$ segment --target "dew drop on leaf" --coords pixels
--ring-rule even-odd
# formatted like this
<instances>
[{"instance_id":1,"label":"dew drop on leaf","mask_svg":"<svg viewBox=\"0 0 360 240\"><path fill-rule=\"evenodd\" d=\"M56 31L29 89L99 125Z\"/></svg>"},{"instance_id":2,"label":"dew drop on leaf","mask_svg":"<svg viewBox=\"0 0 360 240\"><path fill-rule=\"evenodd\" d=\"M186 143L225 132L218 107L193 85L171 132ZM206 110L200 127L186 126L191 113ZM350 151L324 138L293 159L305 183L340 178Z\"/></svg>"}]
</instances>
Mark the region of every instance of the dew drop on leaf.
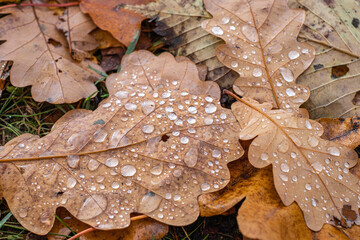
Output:
<instances>
[{"instance_id":1,"label":"dew drop on leaf","mask_svg":"<svg viewBox=\"0 0 360 240\"><path fill-rule=\"evenodd\" d=\"M285 81L290 82L294 81L294 77L293 73L290 69L282 67L280 68L280 72L283 77Z\"/></svg>"},{"instance_id":2,"label":"dew drop on leaf","mask_svg":"<svg viewBox=\"0 0 360 240\"><path fill-rule=\"evenodd\" d=\"M329 153L330 154L334 156L340 156L340 152L339 148L335 147L329 147L327 150Z\"/></svg>"},{"instance_id":3,"label":"dew drop on leaf","mask_svg":"<svg viewBox=\"0 0 360 240\"><path fill-rule=\"evenodd\" d=\"M224 32L223 32L222 28L218 27L219 26L215 26L211 29L212 31L215 35L223 35Z\"/></svg>"},{"instance_id":4,"label":"dew drop on leaf","mask_svg":"<svg viewBox=\"0 0 360 240\"><path fill-rule=\"evenodd\" d=\"M132 165L125 165L121 168L121 172L122 176L125 176L126 177L135 175L136 171L136 168Z\"/></svg>"},{"instance_id":5,"label":"dew drop on leaf","mask_svg":"<svg viewBox=\"0 0 360 240\"><path fill-rule=\"evenodd\" d=\"M244 25L241 29L241 31L243 34L249 41L254 42L258 42L259 40L257 32L257 30L253 27L249 25Z\"/></svg>"}]
</instances>

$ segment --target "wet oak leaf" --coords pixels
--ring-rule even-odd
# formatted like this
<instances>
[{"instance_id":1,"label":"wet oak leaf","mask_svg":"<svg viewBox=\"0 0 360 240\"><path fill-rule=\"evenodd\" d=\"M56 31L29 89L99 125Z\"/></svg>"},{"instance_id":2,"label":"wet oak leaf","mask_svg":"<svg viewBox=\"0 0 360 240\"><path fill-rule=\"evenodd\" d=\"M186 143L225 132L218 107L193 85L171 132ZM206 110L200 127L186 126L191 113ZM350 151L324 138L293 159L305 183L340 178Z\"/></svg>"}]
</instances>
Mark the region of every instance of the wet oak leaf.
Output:
<instances>
[{"instance_id":1,"label":"wet oak leaf","mask_svg":"<svg viewBox=\"0 0 360 240\"><path fill-rule=\"evenodd\" d=\"M155 19L156 25L155 32L163 37L165 44L169 46L169 51L177 56L185 56L189 58L199 66L206 66L207 70L206 80L214 81L224 88L228 88L232 87L234 81L238 78L238 74L225 66L218 60L215 54L215 48L219 45L224 43L221 39L203 30L201 26L202 21L210 18L210 14L205 10L202 0L192 0L188 1L176 0L158 0L154 2L144 5L129 4L125 8L135 11L150 19Z\"/></svg>"},{"instance_id":2,"label":"wet oak leaf","mask_svg":"<svg viewBox=\"0 0 360 240\"><path fill-rule=\"evenodd\" d=\"M69 112L55 123L50 134L42 138L29 134L22 135L7 143L0 153L0 159L11 162L1 164L1 188L13 214L25 228L38 234L45 234L51 229L54 219L54 214L57 207L64 207L79 220L98 229L118 229L127 227L130 223L130 214L134 212L145 214L152 218L170 225L186 225L196 220L199 214L197 198L202 193L215 191L224 187L230 179L227 163L237 159L243 154L236 132L241 130L231 110L222 108L219 102L220 90L216 83L199 81L196 66L190 60L182 59L178 61L169 53L164 53L157 57L146 51L137 51L123 58L121 73L110 75L106 82L110 97L102 102L95 111L75 110Z\"/></svg>"},{"instance_id":3,"label":"wet oak leaf","mask_svg":"<svg viewBox=\"0 0 360 240\"><path fill-rule=\"evenodd\" d=\"M307 100L310 94L307 87L295 84L296 78L310 65L314 58L314 48L309 44L298 42L296 38L304 21L305 15L304 10L293 10L288 8L286 0L261 0L253 1L243 0L239 1L221 0L205 0L205 7L214 17L203 22L203 28L210 33L222 38L226 43L217 47L216 54L222 63L240 74L233 87L236 93L242 96L253 98L261 102L272 102L276 108L298 110L299 106Z\"/></svg>"},{"instance_id":4,"label":"wet oak leaf","mask_svg":"<svg viewBox=\"0 0 360 240\"><path fill-rule=\"evenodd\" d=\"M160 239L168 233L168 225L159 222L149 218L137 220L132 222L129 227L121 230L114 230L106 231L96 230L81 236L81 240L139 240ZM51 231L52 234L47 234L48 240L64 240L67 238L58 235L54 235L54 233L67 236L71 233L70 229L75 232L78 233L84 230L89 228L90 226L78 220L67 211L63 208L59 208L56 213L58 217L64 221L71 229L67 228L64 224L59 221L56 221Z\"/></svg>"},{"instance_id":5,"label":"wet oak leaf","mask_svg":"<svg viewBox=\"0 0 360 240\"><path fill-rule=\"evenodd\" d=\"M110 32L112 36L126 46L128 46L130 43L137 30L140 30L142 21L146 18L140 14L130 10L123 8L127 4L145 4L150 2L153 0L109 0L105 1L101 0L81 0L80 5L81 11L90 15L95 24L101 29Z\"/></svg>"},{"instance_id":6,"label":"wet oak leaf","mask_svg":"<svg viewBox=\"0 0 360 240\"><path fill-rule=\"evenodd\" d=\"M88 67L90 65L94 68L100 69L97 65L87 61L84 61L79 63L71 59L67 46L66 40L56 28L56 23L58 20L58 16L54 15L52 11L46 8L22 7L21 9L17 8L2 9L0 14L9 14L1 19L0 39L5 41L0 47L0 60L10 60L14 61L10 74L10 78L11 82L14 86L21 87L32 85L31 93L35 100L41 102L46 101L55 104L76 102L82 98L88 97L96 91L94 83L100 76ZM35 3L42 3L42 1L32 1Z\"/></svg>"},{"instance_id":7,"label":"wet oak leaf","mask_svg":"<svg viewBox=\"0 0 360 240\"><path fill-rule=\"evenodd\" d=\"M341 1L289 0L289 6L293 8L301 7L306 10L306 16L304 24L299 35L299 40L304 41L314 46L316 51L316 57L311 67L306 70L298 79L298 83L306 85L310 88L311 93L309 101L304 106L309 110L311 118L329 117L333 118L346 117L351 117L360 113L360 108L354 101L356 95L360 90L359 70L360 68L360 33L358 12L360 11L360 5L358 1ZM339 72L339 67L346 71ZM341 74L334 74L334 72Z\"/></svg>"},{"instance_id":8,"label":"wet oak leaf","mask_svg":"<svg viewBox=\"0 0 360 240\"><path fill-rule=\"evenodd\" d=\"M59 19L56 25L57 29L63 31L66 37L70 50L71 55L74 60L80 61L86 58L92 58L92 55L88 52L95 50L99 45L96 39L91 35L89 33L97 28L90 18L90 17L86 15L81 12L79 7L70 7L65 10L63 14Z\"/></svg>"},{"instance_id":9,"label":"wet oak leaf","mask_svg":"<svg viewBox=\"0 0 360 240\"><path fill-rule=\"evenodd\" d=\"M295 201L304 213L304 217L308 227L314 231L319 231L325 223L335 223L333 218L347 220L347 225L360 224L358 209L360 204L360 190L359 179L348 170L355 166L358 160L357 153L352 149L343 145L320 138L323 133L323 128L320 123L310 119L296 117L295 113L291 113L284 110L271 110L273 106L269 103L261 104L252 99L245 98L240 102L236 102L232 105L232 109L242 129L239 135L239 139L246 140L254 139L249 148L248 158L251 164L259 169L272 164L276 189L283 203L288 206ZM348 214L345 209L349 209Z\"/></svg>"}]
</instances>

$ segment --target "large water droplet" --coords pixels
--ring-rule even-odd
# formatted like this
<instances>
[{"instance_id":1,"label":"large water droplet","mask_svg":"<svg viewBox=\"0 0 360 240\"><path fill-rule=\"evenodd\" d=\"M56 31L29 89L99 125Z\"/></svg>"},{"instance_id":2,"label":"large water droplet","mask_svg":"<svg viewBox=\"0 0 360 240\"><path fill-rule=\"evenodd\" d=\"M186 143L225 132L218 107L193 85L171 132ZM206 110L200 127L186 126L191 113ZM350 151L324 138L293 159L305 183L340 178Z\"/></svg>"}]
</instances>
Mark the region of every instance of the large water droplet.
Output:
<instances>
[{"instance_id":1,"label":"large water droplet","mask_svg":"<svg viewBox=\"0 0 360 240\"><path fill-rule=\"evenodd\" d=\"M222 28L218 27L219 26L215 26L212 28L212 32L216 35L223 35L224 32L223 32Z\"/></svg>"},{"instance_id":2,"label":"large water droplet","mask_svg":"<svg viewBox=\"0 0 360 240\"><path fill-rule=\"evenodd\" d=\"M163 164L161 163L155 166L150 169L150 173L157 176L161 174L163 170Z\"/></svg>"},{"instance_id":3,"label":"large water droplet","mask_svg":"<svg viewBox=\"0 0 360 240\"><path fill-rule=\"evenodd\" d=\"M94 137L94 141L97 142L104 142L108 134L106 130L102 129L99 129L99 130L95 132Z\"/></svg>"},{"instance_id":4,"label":"large water droplet","mask_svg":"<svg viewBox=\"0 0 360 240\"><path fill-rule=\"evenodd\" d=\"M290 168L289 168L288 164L284 163L282 163L280 167L283 172L289 172Z\"/></svg>"},{"instance_id":5,"label":"large water droplet","mask_svg":"<svg viewBox=\"0 0 360 240\"><path fill-rule=\"evenodd\" d=\"M311 147L315 147L318 146L319 142L320 141L316 138L312 136L309 136L308 139L308 143Z\"/></svg>"},{"instance_id":6,"label":"large water droplet","mask_svg":"<svg viewBox=\"0 0 360 240\"><path fill-rule=\"evenodd\" d=\"M278 151L282 153L284 153L288 151L289 150L289 146L290 146L288 141L284 140L279 144L278 149Z\"/></svg>"},{"instance_id":7,"label":"large water droplet","mask_svg":"<svg viewBox=\"0 0 360 240\"><path fill-rule=\"evenodd\" d=\"M238 67L238 62L234 61L231 62L231 67L236 68Z\"/></svg>"},{"instance_id":8,"label":"large water droplet","mask_svg":"<svg viewBox=\"0 0 360 240\"><path fill-rule=\"evenodd\" d=\"M327 150L331 155L336 156L340 156L340 152L339 148L335 147L329 147Z\"/></svg>"},{"instance_id":9,"label":"large water droplet","mask_svg":"<svg viewBox=\"0 0 360 240\"><path fill-rule=\"evenodd\" d=\"M247 39L252 42L258 42L259 40L258 36L257 31L254 27L248 25L244 25L241 29L242 32Z\"/></svg>"},{"instance_id":10,"label":"large water droplet","mask_svg":"<svg viewBox=\"0 0 360 240\"><path fill-rule=\"evenodd\" d=\"M155 110L155 106L156 106L154 101L150 100L146 100L141 103L143 113L146 115L147 115L154 111Z\"/></svg>"},{"instance_id":11,"label":"large water droplet","mask_svg":"<svg viewBox=\"0 0 360 240\"><path fill-rule=\"evenodd\" d=\"M189 138L187 137L181 137L180 142L183 144L187 144L189 142Z\"/></svg>"},{"instance_id":12,"label":"large water droplet","mask_svg":"<svg viewBox=\"0 0 360 240\"><path fill-rule=\"evenodd\" d=\"M229 17L223 17L221 21L223 23L221 24L225 24L229 23L230 19Z\"/></svg>"},{"instance_id":13,"label":"large water droplet","mask_svg":"<svg viewBox=\"0 0 360 240\"><path fill-rule=\"evenodd\" d=\"M305 120L305 125L307 129L312 129L312 127L311 123L307 120Z\"/></svg>"},{"instance_id":14,"label":"large water droplet","mask_svg":"<svg viewBox=\"0 0 360 240\"><path fill-rule=\"evenodd\" d=\"M139 206L138 211L141 213L149 213L157 209L159 206L162 200L162 197L152 192L147 192L142 198L139 204Z\"/></svg>"},{"instance_id":15,"label":"large water droplet","mask_svg":"<svg viewBox=\"0 0 360 240\"><path fill-rule=\"evenodd\" d=\"M306 185L305 183L305 189L310 190L311 190L311 185L307 183Z\"/></svg>"},{"instance_id":16,"label":"large water droplet","mask_svg":"<svg viewBox=\"0 0 360 240\"><path fill-rule=\"evenodd\" d=\"M100 165L100 162L99 162L94 159L90 159L87 166L89 167L87 168L91 171L95 171Z\"/></svg>"},{"instance_id":17,"label":"large water droplet","mask_svg":"<svg viewBox=\"0 0 360 240\"><path fill-rule=\"evenodd\" d=\"M252 74L254 77L258 77L262 76L262 70L259 68L254 68Z\"/></svg>"},{"instance_id":18,"label":"large water droplet","mask_svg":"<svg viewBox=\"0 0 360 240\"><path fill-rule=\"evenodd\" d=\"M288 181L288 176L284 174L281 174L279 175L282 181Z\"/></svg>"},{"instance_id":19,"label":"large water droplet","mask_svg":"<svg viewBox=\"0 0 360 240\"><path fill-rule=\"evenodd\" d=\"M188 109L188 111L192 114L196 114L197 112L197 110L195 106L190 106Z\"/></svg>"},{"instance_id":20,"label":"large water droplet","mask_svg":"<svg viewBox=\"0 0 360 240\"><path fill-rule=\"evenodd\" d=\"M70 177L68 178L67 179L66 184L67 188L71 189L71 188L75 187L75 186L77 182L75 178L71 177Z\"/></svg>"},{"instance_id":21,"label":"large water droplet","mask_svg":"<svg viewBox=\"0 0 360 240\"><path fill-rule=\"evenodd\" d=\"M168 117L171 121L172 119L172 121L177 119L177 115L176 114L172 112L172 113L169 114ZM177 123L174 124L179 125Z\"/></svg>"},{"instance_id":22,"label":"large water droplet","mask_svg":"<svg viewBox=\"0 0 360 240\"><path fill-rule=\"evenodd\" d=\"M142 127L142 131L147 134L149 134L153 132L155 128L154 125L145 125Z\"/></svg>"},{"instance_id":23,"label":"large water droplet","mask_svg":"<svg viewBox=\"0 0 360 240\"><path fill-rule=\"evenodd\" d=\"M136 168L132 165L124 165L121 169L121 174L126 177L128 176L132 176L135 175L136 172Z\"/></svg>"},{"instance_id":24,"label":"large water droplet","mask_svg":"<svg viewBox=\"0 0 360 240\"><path fill-rule=\"evenodd\" d=\"M207 104L205 108L205 112L211 114L209 113L213 113L217 110L217 106L214 104L211 103Z\"/></svg>"},{"instance_id":25,"label":"large water droplet","mask_svg":"<svg viewBox=\"0 0 360 240\"><path fill-rule=\"evenodd\" d=\"M21 208L18 213L21 218L25 218L28 214L28 212L25 208Z\"/></svg>"},{"instance_id":26,"label":"large water droplet","mask_svg":"<svg viewBox=\"0 0 360 240\"><path fill-rule=\"evenodd\" d=\"M206 191L210 189L210 185L207 183L203 183L201 186L201 190L204 191Z\"/></svg>"},{"instance_id":27,"label":"large water droplet","mask_svg":"<svg viewBox=\"0 0 360 240\"><path fill-rule=\"evenodd\" d=\"M295 51L291 51L288 53L288 57L292 60L293 60L299 57L300 53L299 55L299 52Z\"/></svg>"},{"instance_id":28,"label":"large water droplet","mask_svg":"<svg viewBox=\"0 0 360 240\"><path fill-rule=\"evenodd\" d=\"M133 103L126 103L125 105L125 109L131 111L135 111L137 109L137 105Z\"/></svg>"},{"instance_id":29,"label":"large water droplet","mask_svg":"<svg viewBox=\"0 0 360 240\"><path fill-rule=\"evenodd\" d=\"M117 166L119 162L117 158L109 158L105 161L105 165L108 167L115 167Z\"/></svg>"},{"instance_id":30,"label":"large water droplet","mask_svg":"<svg viewBox=\"0 0 360 240\"><path fill-rule=\"evenodd\" d=\"M119 91L115 93L115 95L116 97L121 99L128 98L129 93L126 91Z\"/></svg>"},{"instance_id":31,"label":"large water droplet","mask_svg":"<svg viewBox=\"0 0 360 240\"><path fill-rule=\"evenodd\" d=\"M319 162L317 161L311 164L313 165L311 165L315 170L315 171L317 174L321 172L323 169L323 165Z\"/></svg>"},{"instance_id":32,"label":"large water droplet","mask_svg":"<svg viewBox=\"0 0 360 240\"><path fill-rule=\"evenodd\" d=\"M185 164L190 167L194 167L196 165L198 158L198 152L197 148L190 148L190 150L185 154L184 159Z\"/></svg>"},{"instance_id":33,"label":"large water droplet","mask_svg":"<svg viewBox=\"0 0 360 240\"><path fill-rule=\"evenodd\" d=\"M293 88L287 88L286 91L285 91L288 96L295 96L295 90L294 92Z\"/></svg>"},{"instance_id":34,"label":"large water droplet","mask_svg":"<svg viewBox=\"0 0 360 240\"><path fill-rule=\"evenodd\" d=\"M212 156L215 158L220 158L221 156L221 151L217 149L215 149L214 151L213 149Z\"/></svg>"},{"instance_id":35,"label":"large water droplet","mask_svg":"<svg viewBox=\"0 0 360 240\"><path fill-rule=\"evenodd\" d=\"M290 134L289 136L292 140L297 146L301 146L301 144L302 144L300 139L294 134Z\"/></svg>"},{"instance_id":36,"label":"large water droplet","mask_svg":"<svg viewBox=\"0 0 360 240\"><path fill-rule=\"evenodd\" d=\"M282 67L280 68L280 72L283 77L285 81L290 82L294 81L294 77L293 73L290 69Z\"/></svg>"},{"instance_id":37,"label":"large water droplet","mask_svg":"<svg viewBox=\"0 0 360 240\"><path fill-rule=\"evenodd\" d=\"M67 158L67 162L69 166L69 167L73 168L77 168L79 166L80 158L78 155L69 155Z\"/></svg>"},{"instance_id":38,"label":"large water droplet","mask_svg":"<svg viewBox=\"0 0 360 240\"><path fill-rule=\"evenodd\" d=\"M265 161L268 160L269 157L267 153L262 153L260 156L261 160Z\"/></svg>"},{"instance_id":39,"label":"large water droplet","mask_svg":"<svg viewBox=\"0 0 360 240\"><path fill-rule=\"evenodd\" d=\"M107 200L105 196L103 195L92 195L87 198L79 210L77 215L76 217L81 220L88 220L93 218L101 214L106 208L107 204Z\"/></svg>"}]
</instances>

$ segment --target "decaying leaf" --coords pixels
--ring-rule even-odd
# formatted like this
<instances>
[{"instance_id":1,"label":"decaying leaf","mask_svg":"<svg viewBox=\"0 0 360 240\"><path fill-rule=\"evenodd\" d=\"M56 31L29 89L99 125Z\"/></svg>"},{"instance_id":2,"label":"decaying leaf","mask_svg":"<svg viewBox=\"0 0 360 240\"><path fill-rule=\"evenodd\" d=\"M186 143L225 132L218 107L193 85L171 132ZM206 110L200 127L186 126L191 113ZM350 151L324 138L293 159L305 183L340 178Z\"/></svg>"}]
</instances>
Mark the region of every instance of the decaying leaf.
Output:
<instances>
[{"instance_id":1,"label":"decaying leaf","mask_svg":"<svg viewBox=\"0 0 360 240\"><path fill-rule=\"evenodd\" d=\"M317 121L323 125L325 129L323 136L332 141L334 141L350 147L354 149L360 145L360 117L354 116L355 117L344 119L332 119L328 118L318 119Z\"/></svg>"},{"instance_id":2,"label":"decaying leaf","mask_svg":"<svg viewBox=\"0 0 360 240\"><path fill-rule=\"evenodd\" d=\"M272 105L268 103L260 104L254 100L246 98L233 104L232 109L241 127L239 138L243 140L249 140L255 138L250 145L248 156L250 163L257 168L262 168L272 164L273 168L275 186L284 204L288 206L295 201L303 211L305 220L309 228L315 231L320 230L325 223L335 223L336 219L345 219L348 225L360 224L358 208L360 204L360 190L359 179L354 175L349 173L349 169L356 165L358 157L355 151L348 147L319 138L323 133L322 125L313 120L295 117L295 113L290 113L284 110L272 110Z\"/></svg>"},{"instance_id":3,"label":"decaying leaf","mask_svg":"<svg viewBox=\"0 0 360 240\"><path fill-rule=\"evenodd\" d=\"M359 104L354 103L353 99L360 90L360 64L359 60L360 54L360 41L359 18L360 5L359 1L342 1L290 0L289 5L294 8L300 7L306 10L306 16L304 25L299 35L300 40L305 41L314 46L316 50L316 57L311 67L303 74L298 78L298 82L308 86L311 92L310 99L304 106L309 110L311 118L330 117L336 118L341 117L351 117L360 113Z\"/></svg>"},{"instance_id":4,"label":"decaying leaf","mask_svg":"<svg viewBox=\"0 0 360 240\"><path fill-rule=\"evenodd\" d=\"M188 57L198 65L206 66L208 71L206 76L206 80L215 81L222 87L227 88L232 87L233 83L238 76L238 74L220 63L215 55L215 50L217 46L223 43L221 39L208 33L201 28L201 22L211 16L204 8L202 0L192 0L188 1L174 0L157 0L156 2L145 5L136 5L132 3L126 6L126 8L137 12L150 19L155 19L157 27L153 30L158 34L164 37L164 41L169 47L170 52L177 56L184 56Z\"/></svg>"},{"instance_id":5,"label":"decaying leaf","mask_svg":"<svg viewBox=\"0 0 360 240\"><path fill-rule=\"evenodd\" d=\"M100 45L93 36L89 35L90 32L96 28L96 26L89 17L81 12L79 7L70 7L72 8L67 8L56 25L57 29L58 29L64 32L69 46L71 55L73 59L80 61L86 58L90 58L93 56L88 52L94 50Z\"/></svg>"},{"instance_id":6,"label":"decaying leaf","mask_svg":"<svg viewBox=\"0 0 360 240\"><path fill-rule=\"evenodd\" d=\"M100 229L117 229L127 227L130 223L130 214L134 212L142 213L161 222L171 225L186 225L196 220L199 213L197 198L200 194L215 191L224 187L229 181L229 172L226 164L240 157L243 153L236 134L240 129L235 117L229 109L222 108L219 102L220 90L216 83L199 81L196 65L186 59L176 61L170 53L164 53L157 57L146 51L138 51L123 58L121 73L109 76L106 82L110 96L101 103L96 111L80 110L70 111L55 123L50 134L42 138L29 134L21 135L6 144L0 154L1 161L10 162L1 164L0 184L12 212L22 225L31 231L40 234L45 234L50 230L54 220L54 214L57 207L64 207L74 216L85 223Z\"/></svg>"},{"instance_id":7,"label":"decaying leaf","mask_svg":"<svg viewBox=\"0 0 360 240\"><path fill-rule=\"evenodd\" d=\"M205 7L213 15L213 19L204 21L203 28L207 31L225 40L226 44L218 47L216 53L219 59L223 64L239 73L240 77L235 82L233 88L239 95L252 98L262 102L270 102L277 108L298 110L299 106L307 100L309 96L308 88L294 83L296 78L309 66L314 58L314 49L308 44L298 42L296 38L304 21L305 12L301 10L293 10L288 8L286 0L261 0L253 1L205 0Z\"/></svg>"},{"instance_id":8,"label":"decaying leaf","mask_svg":"<svg viewBox=\"0 0 360 240\"><path fill-rule=\"evenodd\" d=\"M89 64L96 68L100 68L98 66L86 61L79 63L72 60L66 45L66 39L57 30L55 25L59 18L46 8L22 7L21 9L17 8L12 8L1 10L0 14L9 14L1 19L0 40L6 40L0 47L0 60L10 60L14 61L10 75L11 82L14 86L21 87L32 85L32 96L37 101L46 101L54 104L75 102L83 98L88 97L96 91L96 86L92 83L100 76L88 67ZM40 1L32 1L35 3L43 3Z\"/></svg>"},{"instance_id":9,"label":"decaying leaf","mask_svg":"<svg viewBox=\"0 0 360 240\"><path fill-rule=\"evenodd\" d=\"M98 27L111 33L115 38L126 46L128 46L130 43L137 30L141 29L141 23L145 18L140 14L130 10L124 8L124 4L145 4L150 2L153 0L109 0L105 1L101 0L81 0L80 3L81 12L88 13Z\"/></svg>"},{"instance_id":10,"label":"decaying leaf","mask_svg":"<svg viewBox=\"0 0 360 240\"><path fill-rule=\"evenodd\" d=\"M158 222L152 219L140 219L132 222L129 227L121 230L114 230L106 231L96 230L81 236L80 240L139 240L160 239L167 234L168 230L168 225ZM63 208L59 208L56 213L71 229L73 231L77 233L89 228L90 226L81 222L75 218L67 211ZM55 233L61 235L68 235L71 233L70 229L65 226L60 221L56 221L52 229L51 228L51 233ZM64 240L67 238L52 234L50 234L47 236L49 240Z\"/></svg>"}]
</instances>

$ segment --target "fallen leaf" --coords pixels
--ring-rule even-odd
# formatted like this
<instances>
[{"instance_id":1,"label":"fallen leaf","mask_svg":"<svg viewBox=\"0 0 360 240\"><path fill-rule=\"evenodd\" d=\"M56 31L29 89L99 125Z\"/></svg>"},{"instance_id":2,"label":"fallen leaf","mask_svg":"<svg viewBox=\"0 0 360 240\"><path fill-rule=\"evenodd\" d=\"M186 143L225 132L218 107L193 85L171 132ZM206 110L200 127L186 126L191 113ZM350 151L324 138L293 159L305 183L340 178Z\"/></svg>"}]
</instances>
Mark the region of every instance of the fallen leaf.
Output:
<instances>
[{"instance_id":1,"label":"fallen leaf","mask_svg":"<svg viewBox=\"0 0 360 240\"><path fill-rule=\"evenodd\" d=\"M129 226L131 213L138 212L170 225L187 225L196 220L199 214L197 198L202 193L215 191L224 187L230 179L227 163L239 158L243 153L236 134L240 128L231 110L223 108L219 104L220 90L216 83L199 81L196 66L190 60L182 59L177 62L171 54L167 53L156 56L146 51L138 51L124 57L121 72L108 77L106 83L110 96L102 102L96 111L80 110L70 111L55 123L50 133L42 138L29 134L22 135L7 143L0 153L1 163L0 183L6 199L13 214L24 227L37 234L46 234L51 228L54 221L54 214L57 207L64 207L75 217L85 223L102 230L119 229Z\"/></svg>"},{"instance_id":2,"label":"fallen leaf","mask_svg":"<svg viewBox=\"0 0 360 240\"><path fill-rule=\"evenodd\" d=\"M355 117L344 119L336 119L324 118L316 120L323 125L325 129L323 136L327 139L332 141L337 142L350 147L354 149L360 145L360 117L354 116Z\"/></svg>"},{"instance_id":3,"label":"fallen leaf","mask_svg":"<svg viewBox=\"0 0 360 240\"><path fill-rule=\"evenodd\" d=\"M86 58L92 58L92 55L88 52L95 50L99 45L95 38L89 34L92 31L96 28L96 26L89 17L81 12L79 7L70 7L65 10L63 14L59 19L56 25L57 29L63 31L66 37L70 50L71 55L74 60L80 61Z\"/></svg>"},{"instance_id":4,"label":"fallen leaf","mask_svg":"<svg viewBox=\"0 0 360 240\"><path fill-rule=\"evenodd\" d=\"M309 92L307 87L295 84L296 78L310 65L314 58L314 49L309 44L298 42L296 38L305 19L305 12L301 10L293 10L288 8L286 0L279 0L241 1L205 0L205 7L213 15L212 19L203 22L203 29L225 40L226 44L219 46L216 51L216 55L222 63L240 74L233 87L236 93L242 96L249 97L262 102L271 102L276 108L298 110L299 106L309 98Z\"/></svg>"},{"instance_id":5,"label":"fallen leaf","mask_svg":"<svg viewBox=\"0 0 360 240\"><path fill-rule=\"evenodd\" d=\"M139 240L160 239L167 234L168 230L168 226L165 224L156 221L152 219L140 219L132 222L129 227L121 230L114 230L106 231L96 230L91 232L84 235L79 239L83 240ZM71 233L70 229L77 233L89 228L89 225L85 224L78 220L67 211L63 208L58 208L57 213L58 217L64 221L70 228L65 227L60 221L56 221L51 231L52 234L48 234L48 240L64 240L66 237L57 236L52 233L63 235L68 235Z\"/></svg>"},{"instance_id":6,"label":"fallen leaf","mask_svg":"<svg viewBox=\"0 0 360 240\"><path fill-rule=\"evenodd\" d=\"M106 72L113 71L118 69L120 65L122 57L125 55L126 49L119 47L115 48L111 48L103 49L101 50L102 58L100 65L104 70Z\"/></svg>"},{"instance_id":7,"label":"fallen leaf","mask_svg":"<svg viewBox=\"0 0 360 240\"><path fill-rule=\"evenodd\" d=\"M66 40L61 33L57 31L55 25L58 20L57 16L53 15L52 11L46 8L22 7L21 9L17 8L11 8L0 10L0 14L9 14L1 19L2 23L0 30L0 39L5 41L0 47L0 60L10 60L14 61L10 74L10 78L11 82L14 86L21 87L32 85L32 95L35 100L41 102L46 101L54 104L75 102L83 98L88 97L96 91L94 83L100 76L88 67L89 64L94 68L100 69L98 66L88 61L78 63L72 60L66 45ZM40 1L32 1L35 3L43 3Z\"/></svg>"},{"instance_id":8,"label":"fallen leaf","mask_svg":"<svg viewBox=\"0 0 360 240\"><path fill-rule=\"evenodd\" d=\"M302 210L308 227L314 231L319 231L325 223L337 224L335 219L345 219L348 226L359 224L360 188L359 179L348 171L358 163L357 153L352 149L337 143L328 141L320 138L323 133L323 127L314 120L296 117L295 113L288 112L284 110L272 110L272 105L268 103L261 104L251 99L243 99L232 104L232 109L242 129L239 135L239 139L246 140L254 139L250 146L248 156L250 163L257 168L262 168L272 164L274 176L275 187L285 206L289 206L295 201Z\"/></svg>"},{"instance_id":9,"label":"fallen leaf","mask_svg":"<svg viewBox=\"0 0 360 240\"><path fill-rule=\"evenodd\" d=\"M359 60L360 54L360 35L358 13L360 10L360 5L358 1L342 1L290 0L289 5L294 8L300 7L306 10L306 16L304 25L299 35L299 39L308 43L314 46L316 51L316 57L311 67L306 70L298 79L298 83L306 85L310 88L311 93L309 101L304 106L309 110L311 118L329 117L336 118L343 117L351 117L360 113L360 109L358 104L354 103L354 99L357 93L360 92L360 64Z\"/></svg>"},{"instance_id":10,"label":"fallen leaf","mask_svg":"<svg viewBox=\"0 0 360 240\"><path fill-rule=\"evenodd\" d=\"M157 27L153 30L158 34L163 37L164 42L169 46L169 51L177 56L185 56L189 58L198 65L202 65L207 67L208 72L206 76L206 80L214 81L224 88L228 88L232 87L233 83L238 76L238 74L220 63L215 55L215 50L217 46L223 43L221 39L208 33L201 28L201 22L211 16L204 8L202 0L185 1L177 0L157 0L156 2L145 5L136 5L132 3L124 8L137 12L150 19L155 19Z\"/></svg>"},{"instance_id":11,"label":"fallen leaf","mask_svg":"<svg viewBox=\"0 0 360 240\"><path fill-rule=\"evenodd\" d=\"M151 0L109 0L105 1L101 0L81 0L80 5L81 11L90 15L96 25L103 30L109 31L113 36L116 39L122 43L127 47L130 43L137 30L141 29L141 23L145 18L140 14L124 8L124 4L145 4L151 2Z\"/></svg>"},{"instance_id":12,"label":"fallen leaf","mask_svg":"<svg viewBox=\"0 0 360 240\"><path fill-rule=\"evenodd\" d=\"M96 29L89 34L94 37L99 43L99 49L104 49L112 47L121 47L125 49L125 46L117 40L108 32L98 28Z\"/></svg>"}]
</instances>

